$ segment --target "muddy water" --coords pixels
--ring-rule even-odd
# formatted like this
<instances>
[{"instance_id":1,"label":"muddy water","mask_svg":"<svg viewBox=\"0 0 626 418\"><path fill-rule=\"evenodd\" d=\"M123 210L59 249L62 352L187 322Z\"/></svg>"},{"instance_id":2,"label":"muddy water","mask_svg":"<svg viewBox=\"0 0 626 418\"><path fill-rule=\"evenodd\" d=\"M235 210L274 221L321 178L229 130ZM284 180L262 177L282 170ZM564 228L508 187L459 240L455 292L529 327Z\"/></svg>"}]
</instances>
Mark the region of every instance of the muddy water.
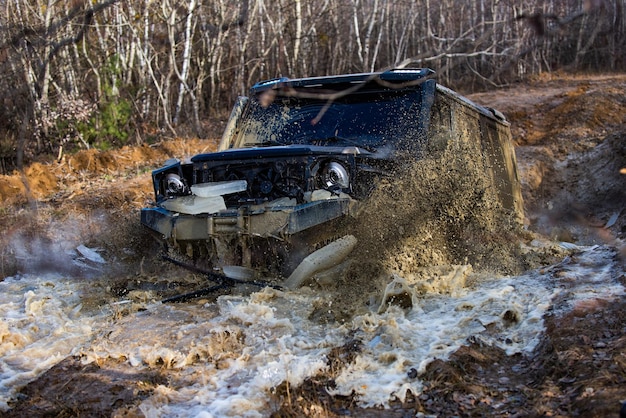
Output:
<instances>
[{"instance_id":1,"label":"muddy water","mask_svg":"<svg viewBox=\"0 0 626 418\"><path fill-rule=\"evenodd\" d=\"M295 386L308 377L328 371L327 355L334 348L356 340L361 348L354 360L337 373L335 394L357 393L360 406L387 405L392 398L404 399L408 391L421 393L419 374L433 359L443 359L470 340L500 347L510 354L532 351L543 333L543 318L555 298L568 300L571 307L588 298L610 298L625 292L617 280L621 268L616 264L614 250L608 247L561 247L563 262L518 276L497 277L479 276L462 269L467 274L465 286L445 291L425 291L424 282L395 275L393 288L405 293L405 298L388 298L384 304L344 322L321 323L316 314L323 306L332 309L333 300L325 294L307 287L289 292L267 289L246 296L228 295L213 301L198 300L185 304L162 304L147 297L144 303L123 299L104 301L99 305L83 306L84 296L93 294L94 279L75 279L54 275L13 277L0 283L0 307L3 317L0 332L0 396L3 410L21 387L70 354L80 356L83 363L103 363L113 358L130 371L159 370L169 382L157 386L152 395L133 408L147 416L269 416L273 407L269 400L272 390L285 381ZM555 244L534 242L537 248Z\"/></svg>"},{"instance_id":2,"label":"muddy water","mask_svg":"<svg viewBox=\"0 0 626 418\"><path fill-rule=\"evenodd\" d=\"M81 348L111 322L110 306L103 306L91 311L83 308L82 296L89 283L83 280L78 280L53 274L42 276L25 276L6 278L0 285L0 313L2 317L0 324L0 408L6 409L8 400L14 395L16 390L69 355L79 354Z\"/></svg>"}]
</instances>

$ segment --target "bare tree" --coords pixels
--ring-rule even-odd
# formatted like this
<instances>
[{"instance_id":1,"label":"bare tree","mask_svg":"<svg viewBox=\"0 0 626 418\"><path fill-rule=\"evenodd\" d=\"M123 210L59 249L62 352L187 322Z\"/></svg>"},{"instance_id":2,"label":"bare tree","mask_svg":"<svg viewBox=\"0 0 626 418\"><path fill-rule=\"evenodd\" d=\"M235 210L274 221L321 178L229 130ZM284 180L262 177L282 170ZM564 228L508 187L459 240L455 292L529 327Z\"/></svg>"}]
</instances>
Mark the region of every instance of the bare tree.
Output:
<instances>
[{"instance_id":1,"label":"bare tree","mask_svg":"<svg viewBox=\"0 0 626 418\"><path fill-rule=\"evenodd\" d=\"M626 0L586 0L581 3L556 0L524 2L523 6L498 0L300 0L271 2L266 0L139 0L128 2L113 0L10 0L0 3L0 88L4 106L0 110L0 130L10 131L17 153L9 158L19 165L31 155L61 144L66 135L74 135L73 141L80 145L82 130L60 132L55 117L85 118L85 113L68 109L101 107L88 122L103 124L107 109L130 111L136 128L126 125L129 120L112 118L108 124L119 124L117 131L139 129L144 132L177 134L182 127L191 127L196 134L201 134L203 119L229 110L232 101L258 79L309 76L384 69L399 66L427 66L437 70L439 81L456 88L483 88L507 84L511 80L554 69L619 70L626 68ZM90 135L99 135L106 131L92 125Z\"/></svg>"}]
</instances>

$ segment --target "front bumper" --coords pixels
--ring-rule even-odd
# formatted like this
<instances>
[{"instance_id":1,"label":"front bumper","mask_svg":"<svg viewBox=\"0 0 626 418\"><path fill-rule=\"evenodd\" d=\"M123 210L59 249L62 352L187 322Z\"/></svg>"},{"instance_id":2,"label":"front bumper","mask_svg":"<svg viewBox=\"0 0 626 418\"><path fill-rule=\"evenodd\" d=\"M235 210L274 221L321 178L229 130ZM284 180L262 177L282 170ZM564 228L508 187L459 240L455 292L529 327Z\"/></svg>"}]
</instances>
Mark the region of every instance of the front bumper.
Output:
<instances>
[{"instance_id":1,"label":"front bumper","mask_svg":"<svg viewBox=\"0 0 626 418\"><path fill-rule=\"evenodd\" d=\"M336 198L338 199L321 200L294 206L281 206L254 208L243 208L239 210L229 210L221 211L216 214L189 215L170 211L161 207L145 208L141 210L141 223L167 240L184 241L206 240L220 236L244 235L281 238L298 233L307 229L343 216L354 214L356 201L348 198Z\"/></svg>"}]
</instances>

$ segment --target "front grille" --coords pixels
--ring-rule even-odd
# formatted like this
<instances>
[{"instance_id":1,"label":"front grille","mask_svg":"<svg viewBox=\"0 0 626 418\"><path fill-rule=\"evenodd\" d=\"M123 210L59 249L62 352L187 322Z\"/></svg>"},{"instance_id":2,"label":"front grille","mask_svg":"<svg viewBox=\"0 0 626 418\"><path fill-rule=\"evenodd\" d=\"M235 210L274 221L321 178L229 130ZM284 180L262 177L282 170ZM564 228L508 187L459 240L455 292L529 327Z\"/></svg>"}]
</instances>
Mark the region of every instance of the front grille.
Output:
<instances>
[{"instance_id":1,"label":"front grille","mask_svg":"<svg viewBox=\"0 0 626 418\"><path fill-rule=\"evenodd\" d=\"M307 178L308 166L304 161L296 161L286 162L282 159L277 161L269 161L220 164L200 163L194 170L194 176L193 183L215 182L239 180L247 180L248 187L247 191L225 196L227 206L239 205L247 203L256 204L284 197L294 198L301 204L305 192L309 190Z\"/></svg>"}]
</instances>

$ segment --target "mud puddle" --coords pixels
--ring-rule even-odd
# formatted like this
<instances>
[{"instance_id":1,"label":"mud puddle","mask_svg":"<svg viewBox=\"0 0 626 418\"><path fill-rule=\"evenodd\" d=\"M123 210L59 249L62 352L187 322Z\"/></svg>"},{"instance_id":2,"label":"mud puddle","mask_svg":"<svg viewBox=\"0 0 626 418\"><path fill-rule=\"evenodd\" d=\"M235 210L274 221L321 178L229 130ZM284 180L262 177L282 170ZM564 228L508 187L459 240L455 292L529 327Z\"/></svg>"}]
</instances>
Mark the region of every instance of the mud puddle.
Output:
<instances>
[{"instance_id":1,"label":"mud puddle","mask_svg":"<svg viewBox=\"0 0 626 418\"><path fill-rule=\"evenodd\" d=\"M31 398L29 381L59 389L48 396L71 400L72 393L60 392L60 385L91 380L98 382L99 401L73 405L75 412L126 413L136 416L268 416L277 409L275 391L286 384L295 388L317 375L334 375L333 384L327 391L335 397L350 396L359 408L389 408L394 401L405 401L424 392L423 376L433 361L444 361L462 347L477 343L502 350L506 355L529 354L536 349L545 330L544 314L570 311L590 300L622 298L625 290L619 280L620 267L612 248L603 246L579 247L568 245L561 263L519 276L470 280L470 285L444 294L427 292L399 275L394 283L412 302L409 306L398 298L385 299L385 306L342 323L319 323L312 314L322 306L332 307L332 299L308 288L287 292L267 288L248 296L224 295L215 301L201 300L183 304L164 304L150 300L140 305L130 300L111 300L93 309L83 309L80 298L94 282L55 276L22 276L3 281L0 304L3 313L1 394L4 408L15 405L14 416L43 407L63 409L40 392ZM352 343L356 351L342 362L329 362L337 348ZM135 303L134 307L122 313L121 307Z\"/></svg>"}]
</instances>

